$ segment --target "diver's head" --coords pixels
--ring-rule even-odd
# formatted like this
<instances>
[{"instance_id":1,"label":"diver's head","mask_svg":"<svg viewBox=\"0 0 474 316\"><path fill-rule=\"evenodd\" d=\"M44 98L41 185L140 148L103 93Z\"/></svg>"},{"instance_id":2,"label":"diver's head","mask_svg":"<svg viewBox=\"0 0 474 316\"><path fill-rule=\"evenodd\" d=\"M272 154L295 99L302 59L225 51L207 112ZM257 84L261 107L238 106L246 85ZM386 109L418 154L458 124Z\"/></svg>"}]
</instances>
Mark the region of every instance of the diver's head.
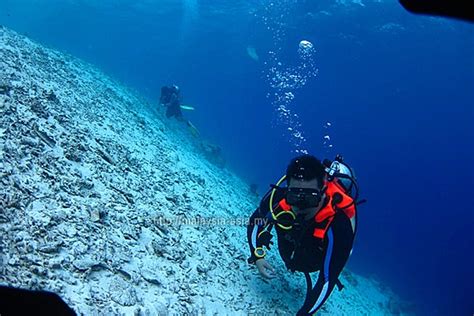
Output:
<instances>
[{"instance_id":1,"label":"diver's head","mask_svg":"<svg viewBox=\"0 0 474 316\"><path fill-rule=\"evenodd\" d=\"M176 94L179 94L180 93L180 89L179 86L178 86L174 84L171 86L171 88L172 92Z\"/></svg>"},{"instance_id":2,"label":"diver's head","mask_svg":"<svg viewBox=\"0 0 474 316\"><path fill-rule=\"evenodd\" d=\"M310 155L303 155L293 159L288 166L286 172L287 186L286 201L295 211L302 210L319 209L322 204L324 196L324 192L325 168L321 161L315 157Z\"/></svg>"}]
</instances>

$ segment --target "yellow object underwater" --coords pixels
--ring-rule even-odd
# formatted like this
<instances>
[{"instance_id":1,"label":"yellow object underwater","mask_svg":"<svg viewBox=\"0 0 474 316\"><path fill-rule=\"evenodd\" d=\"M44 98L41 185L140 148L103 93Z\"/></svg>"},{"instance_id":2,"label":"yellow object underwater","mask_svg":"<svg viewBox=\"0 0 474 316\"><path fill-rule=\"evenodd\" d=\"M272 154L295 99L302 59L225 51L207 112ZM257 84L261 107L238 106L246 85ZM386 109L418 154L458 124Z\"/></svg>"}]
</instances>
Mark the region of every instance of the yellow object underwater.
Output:
<instances>
[{"instance_id":1,"label":"yellow object underwater","mask_svg":"<svg viewBox=\"0 0 474 316\"><path fill-rule=\"evenodd\" d=\"M278 222L279 217L286 215L291 216L293 221L294 220L296 219L296 216L293 211L289 212L281 212L277 214L274 213L273 206L273 201L274 195L277 189L282 182L286 179L286 175L283 175L279 180L271 192L270 198L269 201L269 207L273 220L276 221L276 225L285 230L288 230L292 228L292 225L286 225Z\"/></svg>"}]
</instances>

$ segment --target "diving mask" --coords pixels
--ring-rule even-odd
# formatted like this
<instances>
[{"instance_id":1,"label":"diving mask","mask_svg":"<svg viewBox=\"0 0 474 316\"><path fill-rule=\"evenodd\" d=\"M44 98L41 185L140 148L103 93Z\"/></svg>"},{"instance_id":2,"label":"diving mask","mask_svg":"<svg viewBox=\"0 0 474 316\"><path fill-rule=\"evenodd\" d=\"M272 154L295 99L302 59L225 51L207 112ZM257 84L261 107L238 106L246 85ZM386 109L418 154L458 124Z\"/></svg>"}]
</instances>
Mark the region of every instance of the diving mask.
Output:
<instances>
[{"instance_id":1,"label":"diving mask","mask_svg":"<svg viewBox=\"0 0 474 316\"><path fill-rule=\"evenodd\" d=\"M311 188L307 188L289 187L286 193L286 201L289 205L297 207L299 209L305 209L318 206L321 201L323 194L321 190Z\"/></svg>"}]
</instances>

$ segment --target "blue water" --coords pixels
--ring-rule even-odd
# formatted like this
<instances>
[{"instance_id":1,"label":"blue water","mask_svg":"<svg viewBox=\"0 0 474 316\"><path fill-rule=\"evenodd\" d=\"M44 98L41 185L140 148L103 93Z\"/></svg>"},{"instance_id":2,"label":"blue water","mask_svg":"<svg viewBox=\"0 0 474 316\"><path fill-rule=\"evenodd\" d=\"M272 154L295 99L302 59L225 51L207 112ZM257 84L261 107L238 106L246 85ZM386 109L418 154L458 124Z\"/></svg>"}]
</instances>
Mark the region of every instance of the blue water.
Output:
<instances>
[{"instance_id":1,"label":"blue water","mask_svg":"<svg viewBox=\"0 0 474 316\"><path fill-rule=\"evenodd\" d=\"M317 51L313 58L320 72L302 87L291 90L296 97L288 106L300 117L301 129L307 139L302 147L320 158L330 158L341 152L356 170L363 195L369 202L360 208L360 224L354 253L348 266L356 272L375 277L394 289L403 299L416 303L420 315L470 315L474 310L473 235L474 139L474 25L459 21L410 15L394 1L363 1L364 6L348 2L344 5L330 1L280 1L275 9L269 9L270 1L177 1L109 1L71 1L0 0L0 23L46 45L69 53L96 65L108 74L137 90L153 102L158 99L161 85L176 83L182 88L185 104L195 105L196 111L184 113L206 138L222 147L229 167L249 182L258 184L260 193L281 176L289 159L295 155L295 147L268 93L276 93L267 82L269 50L279 50L278 59L284 64L298 63L297 45L302 38L311 41ZM254 47L260 57L258 62L249 57L246 50L248 46ZM325 134L330 135L332 148L322 142ZM285 31L276 39L275 30ZM323 127L328 121L333 125L328 129ZM396 27L379 28L388 23Z\"/></svg>"}]
</instances>

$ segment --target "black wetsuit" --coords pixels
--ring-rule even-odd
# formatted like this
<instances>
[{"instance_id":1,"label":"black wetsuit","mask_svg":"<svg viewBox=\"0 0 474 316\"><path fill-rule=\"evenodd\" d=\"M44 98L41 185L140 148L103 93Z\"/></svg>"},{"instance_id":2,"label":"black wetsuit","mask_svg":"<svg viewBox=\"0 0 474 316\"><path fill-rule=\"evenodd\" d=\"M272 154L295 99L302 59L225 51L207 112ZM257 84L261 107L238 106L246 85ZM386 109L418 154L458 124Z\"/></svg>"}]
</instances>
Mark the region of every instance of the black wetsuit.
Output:
<instances>
[{"instance_id":1,"label":"black wetsuit","mask_svg":"<svg viewBox=\"0 0 474 316\"><path fill-rule=\"evenodd\" d=\"M169 118L174 116L175 117L179 120L180 119L182 119L183 115L180 106L179 96L175 95L177 94L172 94L170 101L166 106L167 106L166 117Z\"/></svg>"},{"instance_id":2,"label":"black wetsuit","mask_svg":"<svg viewBox=\"0 0 474 316\"><path fill-rule=\"evenodd\" d=\"M297 315L310 315L315 313L324 303L332 291L335 285L340 284L338 278L344 267L351 253L355 234L350 219L342 212L337 212L326 233L324 240L313 237L315 223L313 219L308 221L298 216L291 230L285 230L275 225L278 239L279 252L287 268L293 272L297 271L304 272L307 283L307 294L303 305ZM247 228L247 236L251 252L250 263L257 259L253 253L255 248L268 244L269 238L267 233L260 234L265 228L265 218L269 224L272 220L269 205L270 194L268 192L263 198L260 205L250 218L250 224ZM283 198L282 194L277 192L274 197L274 209ZM316 283L312 284L310 272L320 271ZM273 223L265 229L269 232L272 228ZM326 199L325 204L329 201Z\"/></svg>"},{"instance_id":3,"label":"black wetsuit","mask_svg":"<svg viewBox=\"0 0 474 316\"><path fill-rule=\"evenodd\" d=\"M167 107L166 113L166 117L169 118L174 116L179 120L183 120L183 115L180 106L180 98L179 91L172 87L166 87L166 86L161 88L161 92L160 103Z\"/></svg>"}]
</instances>

